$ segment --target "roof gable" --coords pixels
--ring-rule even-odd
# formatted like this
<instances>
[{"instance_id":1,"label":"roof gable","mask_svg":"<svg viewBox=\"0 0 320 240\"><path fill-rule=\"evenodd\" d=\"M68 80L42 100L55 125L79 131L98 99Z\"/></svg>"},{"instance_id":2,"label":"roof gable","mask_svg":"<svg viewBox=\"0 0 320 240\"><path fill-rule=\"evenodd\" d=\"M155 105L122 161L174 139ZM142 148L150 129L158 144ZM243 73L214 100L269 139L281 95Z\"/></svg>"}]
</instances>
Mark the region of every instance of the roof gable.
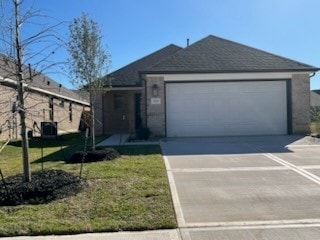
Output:
<instances>
[{"instance_id":1,"label":"roof gable","mask_svg":"<svg viewBox=\"0 0 320 240\"><path fill-rule=\"evenodd\" d=\"M171 44L157 51L138 60L109 74L108 74L107 78L111 80L112 86L141 86L139 71L144 71L148 69L155 64L182 49L181 47Z\"/></svg>"},{"instance_id":2,"label":"roof gable","mask_svg":"<svg viewBox=\"0 0 320 240\"><path fill-rule=\"evenodd\" d=\"M190 72L201 73L242 72L248 72L291 71L314 71L318 70L317 68L312 66L279 56L241 44L217 37L210 35L209 36L179 51L167 58L155 64L145 72L164 73L169 73Z\"/></svg>"}]
</instances>

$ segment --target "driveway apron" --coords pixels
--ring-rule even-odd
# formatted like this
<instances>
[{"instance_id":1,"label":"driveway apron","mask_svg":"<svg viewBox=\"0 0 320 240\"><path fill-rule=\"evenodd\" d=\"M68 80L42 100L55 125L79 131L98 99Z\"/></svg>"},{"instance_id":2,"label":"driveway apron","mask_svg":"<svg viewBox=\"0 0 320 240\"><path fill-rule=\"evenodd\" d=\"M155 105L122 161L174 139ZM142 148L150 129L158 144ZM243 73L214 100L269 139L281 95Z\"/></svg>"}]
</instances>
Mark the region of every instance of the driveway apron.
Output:
<instances>
[{"instance_id":1,"label":"driveway apron","mask_svg":"<svg viewBox=\"0 0 320 240\"><path fill-rule=\"evenodd\" d=\"M297 136L261 136L257 137L228 137L206 138L188 138L166 139L160 142L168 174L174 205L182 239L186 240L215 239L245 240L258 239L268 240L275 239L304 239L309 240L320 239L320 145L315 144L308 139Z\"/></svg>"}]
</instances>

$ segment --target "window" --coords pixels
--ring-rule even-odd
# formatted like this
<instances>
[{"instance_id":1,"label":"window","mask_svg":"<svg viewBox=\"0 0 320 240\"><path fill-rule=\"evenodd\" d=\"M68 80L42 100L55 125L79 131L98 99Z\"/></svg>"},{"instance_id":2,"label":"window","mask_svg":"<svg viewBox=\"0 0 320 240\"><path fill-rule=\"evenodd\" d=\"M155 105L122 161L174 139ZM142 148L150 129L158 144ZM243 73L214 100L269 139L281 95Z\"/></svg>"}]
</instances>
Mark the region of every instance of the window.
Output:
<instances>
[{"instance_id":1,"label":"window","mask_svg":"<svg viewBox=\"0 0 320 240\"><path fill-rule=\"evenodd\" d=\"M12 113L15 113L17 110L17 105L15 101L13 102L12 103Z\"/></svg>"},{"instance_id":2,"label":"window","mask_svg":"<svg viewBox=\"0 0 320 240\"><path fill-rule=\"evenodd\" d=\"M49 117L50 121L54 121L54 107L53 100L54 102L53 98L50 98L49 101Z\"/></svg>"},{"instance_id":3,"label":"window","mask_svg":"<svg viewBox=\"0 0 320 240\"><path fill-rule=\"evenodd\" d=\"M69 120L71 123L73 118L72 113L72 102L70 102L69 105Z\"/></svg>"},{"instance_id":4,"label":"window","mask_svg":"<svg viewBox=\"0 0 320 240\"><path fill-rule=\"evenodd\" d=\"M62 107L64 107L64 100L60 100L59 106Z\"/></svg>"}]
</instances>

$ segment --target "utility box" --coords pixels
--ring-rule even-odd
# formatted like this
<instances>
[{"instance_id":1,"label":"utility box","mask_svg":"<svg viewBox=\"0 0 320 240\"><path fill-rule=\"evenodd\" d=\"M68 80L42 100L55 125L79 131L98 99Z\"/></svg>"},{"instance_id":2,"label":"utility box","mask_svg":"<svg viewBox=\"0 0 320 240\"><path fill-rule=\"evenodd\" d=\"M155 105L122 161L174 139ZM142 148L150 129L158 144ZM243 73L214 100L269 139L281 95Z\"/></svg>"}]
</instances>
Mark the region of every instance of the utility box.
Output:
<instances>
[{"instance_id":1,"label":"utility box","mask_svg":"<svg viewBox=\"0 0 320 240\"><path fill-rule=\"evenodd\" d=\"M29 138L33 138L33 130L32 132L31 130L27 132L28 139Z\"/></svg>"},{"instance_id":2,"label":"utility box","mask_svg":"<svg viewBox=\"0 0 320 240\"><path fill-rule=\"evenodd\" d=\"M57 122L41 122L41 130L42 136L56 136L57 134Z\"/></svg>"}]
</instances>

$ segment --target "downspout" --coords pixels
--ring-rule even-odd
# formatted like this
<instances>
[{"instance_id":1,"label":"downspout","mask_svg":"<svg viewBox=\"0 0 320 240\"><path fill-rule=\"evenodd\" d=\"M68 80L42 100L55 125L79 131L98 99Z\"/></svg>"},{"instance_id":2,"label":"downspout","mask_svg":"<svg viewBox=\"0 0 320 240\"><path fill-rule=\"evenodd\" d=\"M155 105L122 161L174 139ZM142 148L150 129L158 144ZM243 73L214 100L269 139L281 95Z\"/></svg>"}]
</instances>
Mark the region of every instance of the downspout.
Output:
<instances>
[{"instance_id":1,"label":"downspout","mask_svg":"<svg viewBox=\"0 0 320 240\"><path fill-rule=\"evenodd\" d=\"M313 73L309 75L309 85L310 83L309 88L311 84L311 81L310 81L312 77L314 77L316 74L316 72L313 72ZM311 91L309 91L309 95L310 93L309 98L309 109L311 109ZM309 115L309 121L308 119L309 123L310 131L309 130L311 136L311 122L310 113Z\"/></svg>"},{"instance_id":2,"label":"downspout","mask_svg":"<svg viewBox=\"0 0 320 240\"><path fill-rule=\"evenodd\" d=\"M313 73L309 75L309 88L311 84L311 81L310 81L312 77L314 77L316 74L316 72L313 72ZM311 107L311 95L309 98L309 104ZM311 90L310 89L310 91L311 91Z\"/></svg>"}]
</instances>

